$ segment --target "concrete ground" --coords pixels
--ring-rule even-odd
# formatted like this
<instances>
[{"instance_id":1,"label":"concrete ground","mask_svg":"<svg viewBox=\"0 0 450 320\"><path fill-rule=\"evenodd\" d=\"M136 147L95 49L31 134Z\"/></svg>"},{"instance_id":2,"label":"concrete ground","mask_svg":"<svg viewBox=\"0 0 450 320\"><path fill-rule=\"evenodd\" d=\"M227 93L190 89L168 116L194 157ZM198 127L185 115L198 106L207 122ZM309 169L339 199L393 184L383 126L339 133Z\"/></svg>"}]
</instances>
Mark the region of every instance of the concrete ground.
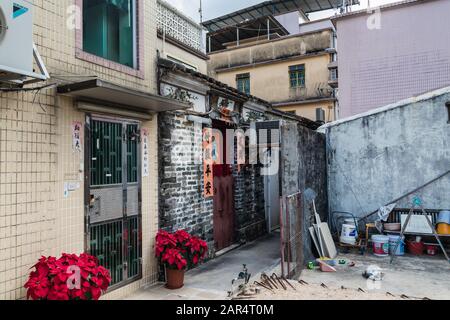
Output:
<instances>
[{"instance_id":1,"label":"concrete ground","mask_svg":"<svg viewBox=\"0 0 450 320\"><path fill-rule=\"evenodd\" d=\"M263 272L271 270L280 263L280 241L279 234L275 233L257 241L245 245L225 254L202 265L197 268L186 273L185 280L185 285L182 289L176 290L169 290L164 287L164 284L160 284L147 288L142 289L128 298L128 300L222 300L227 298L228 292L231 288L231 283L232 279L236 278L243 269L243 264L247 264L248 272L252 274L252 278Z\"/></svg>"},{"instance_id":2,"label":"concrete ground","mask_svg":"<svg viewBox=\"0 0 450 320\"><path fill-rule=\"evenodd\" d=\"M336 266L338 272L334 273L324 273L319 270L304 270L299 278L311 284L325 284L331 288L340 288L343 286L350 289L362 289L366 292L373 293L384 293L388 292L396 296L400 296L405 295L406 297L417 298L441 299L450 300L450 264L441 256L433 257L425 256L419 257L409 256L397 257L391 266L389 258L380 258L370 254L363 256L355 254L349 254L345 255L340 255L337 259L345 259L356 263L355 267L343 266ZM368 281L361 276L366 269L370 265L379 266L385 274L384 280L378 282Z\"/></svg>"}]
</instances>

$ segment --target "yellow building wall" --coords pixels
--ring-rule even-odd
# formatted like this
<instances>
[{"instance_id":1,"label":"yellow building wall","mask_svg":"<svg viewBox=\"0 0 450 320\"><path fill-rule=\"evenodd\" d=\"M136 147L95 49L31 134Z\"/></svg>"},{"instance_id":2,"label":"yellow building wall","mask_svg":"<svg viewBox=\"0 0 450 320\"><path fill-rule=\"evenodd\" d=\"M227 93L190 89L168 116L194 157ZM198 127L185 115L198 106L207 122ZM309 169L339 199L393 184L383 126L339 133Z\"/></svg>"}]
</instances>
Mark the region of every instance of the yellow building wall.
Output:
<instances>
[{"instance_id":1,"label":"yellow building wall","mask_svg":"<svg viewBox=\"0 0 450 320\"><path fill-rule=\"evenodd\" d=\"M232 87L236 88L236 75L246 73L250 73L250 94L274 103L290 101L301 100L308 96L312 97L316 95L318 85L327 86L329 76L328 65L331 57L327 54L317 55L318 56L301 57L287 61L279 62L275 62L268 64L257 64L251 67L239 68L222 71L216 73L216 79ZM303 116L315 120L316 118L315 109L322 107L326 112L328 118L328 107L333 106L333 102L320 102L316 103L293 106L282 107L276 108L285 111L291 111L296 110L297 115ZM297 90L290 88L289 66L305 64L305 81L306 88ZM334 110L331 113L334 120Z\"/></svg>"},{"instance_id":2,"label":"yellow building wall","mask_svg":"<svg viewBox=\"0 0 450 320\"><path fill-rule=\"evenodd\" d=\"M85 114L76 110L74 100L68 97L57 96L53 88L32 92L0 92L0 300L24 298L26 293L23 287L32 267L41 256L58 256L62 253L81 253L85 250L84 229L84 188L83 171L84 153L73 152L71 124L75 121L85 122ZM74 1L70 0L48 1L35 1L34 12L34 40L52 77L46 84L54 83L62 79L80 80L69 75L81 76L81 81L87 76L96 76L107 81L156 94L156 0L144 0L139 11L144 22L145 36L141 43L144 47L143 79L76 58L75 53L75 30L65 26L70 16L65 14ZM153 120L142 123L142 127L149 129L151 157L150 164L150 176L142 180L143 250L143 279L112 292L103 298L110 299L123 297L142 286L150 284L157 280L157 262L153 253L154 240L158 226L158 187L157 116ZM79 182L81 187L64 198L64 182Z\"/></svg>"},{"instance_id":3,"label":"yellow building wall","mask_svg":"<svg viewBox=\"0 0 450 320\"><path fill-rule=\"evenodd\" d=\"M297 116L301 116L316 121L316 108L322 108L325 112L325 122L331 122L335 120L334 106L333 102L316 102L318 103L292 105L286 106L276 107L276 109L287 112L294 112Z\"/></svg>"},{"instance_id":4,"label":"yellow building wall","mask_svg":"<svg viewBox=\"0 0 450 320\"><path fill-rule=\"evenodd\" d=\"M286 101L292 99L289 76L289 67L294 65L305 64L305 70L306 88L307 92L314 93L316 83L328 83L328 73L329 55L316 56L289 60L289 61L269 63L269 64L255 65L251 67L235 69L229 71L217 72L217 80L236 88L236 75L246 73L250 73L251 89L251 94L270 102Z\"/></svg>"}]
</instances>

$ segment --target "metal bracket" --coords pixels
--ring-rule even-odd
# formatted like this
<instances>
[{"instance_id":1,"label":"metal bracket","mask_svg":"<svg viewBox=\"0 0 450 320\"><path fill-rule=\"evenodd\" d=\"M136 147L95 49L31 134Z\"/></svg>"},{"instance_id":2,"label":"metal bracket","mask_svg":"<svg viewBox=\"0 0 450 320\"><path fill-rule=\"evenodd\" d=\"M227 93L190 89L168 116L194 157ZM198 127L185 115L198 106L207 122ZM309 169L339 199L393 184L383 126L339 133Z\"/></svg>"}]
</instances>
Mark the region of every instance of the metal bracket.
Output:
<instances>
[{"instance_id":1,"label":"metal bracket","mask_svg":"<svg viewBox=\"0 0 450 320\"><path fill-rule=\"evenodd\" d=\"M9 74L0 77L0 81L7 82L17 85L21 86L31 84L42 81L50 80L50 76L41 56L39 53L37 47L33 41L33 56L36 63L39 69L40 73L32 72L25 72L11 68L6 67L2 65L2 70L8 72ZM26 78L33 78L27 81Z\"/></svg>"}]
</instances>

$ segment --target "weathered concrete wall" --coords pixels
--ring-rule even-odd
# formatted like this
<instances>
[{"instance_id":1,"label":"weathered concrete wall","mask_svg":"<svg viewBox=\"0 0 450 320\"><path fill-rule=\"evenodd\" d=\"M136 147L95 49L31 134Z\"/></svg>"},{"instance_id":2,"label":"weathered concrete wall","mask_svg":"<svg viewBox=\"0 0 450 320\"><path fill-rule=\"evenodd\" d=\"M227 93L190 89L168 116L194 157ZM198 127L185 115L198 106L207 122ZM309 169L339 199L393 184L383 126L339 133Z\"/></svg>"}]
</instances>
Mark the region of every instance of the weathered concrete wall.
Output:
<instances>
[{"instance_id":1,"label":"weathered concrete wall","mask_svg":"<svg viewBox=\"0 0 450 320\"><path fill-rule=\"evenodd\" d=\"M421 186L450 169L450 131L449 116L445 103L450 101L450 87L426 95L401 102L352 119L324 126L328 133L329 147L329 187L330 211L350 211L360 217ZM423 199L425 208L438 209L450 208L450 176L447 176L417 193ZM411 197L407 197L397 204L401 207L411 207Z\"/></svg>"},{"instance_id":2,"label":"weathered concrete wall","mask_svg":"<svg viewBox=\"0 0 450 320\"><path fill-rule=\"evenodd\" d=\"M317 210L323 221L325 221L328 215L327 174L326 149L325 135L311 130L293 123L285 123L282 127L281 133L282 139L281 162L281 167L282 191L283 195L289 195L299 191L304 193L309 187L318 194L315 200ZM303 221L302 225L303 241L303 252L305 261L312 258L311 243L308 227L311 227L314 220L314 214L312 208L312 203L303 198Z\"/></svg>"},{"instance_id":3,"label":"weathered concrete wall","mask_svg":"<svg viewBox=\"0 0 450 320\"><path fill-rule=\"evenodd\" d=\"M285 59L296 56L309 54L322 51L330 47L331 37L331 31L326 30L321 32L292 36L253 45L253 44L209 54L210 58L208 65L208 69L212 77L217 69L229 68L246 65L251 65L256 63L269 62L274 60Z\"/></svg>"},{"instance_id":4,"label":"weathered concrete wall","mask_svg":"<svg viewBox=\"0 0 450 320\"><path fill-rule=\"evenodd\" d=\"M235 180L235 207L236 217L237 239L242 242L248 242L256 239L267 233L266 226L264 190L264 177L261 175L260 166L256 165L249 165L242 168L239 172L235 169L233 173Z\"/></svg>"},{"instance_id":5,"label":"weathered concrete wall","mask_svg":"<svg viewBox=\"0 0 450 320\"><path fill-rule=\"evenodd\" d=\"M450 9L450 0L435 1L422 1L389 8L381 10L380 19L380 28L369 29L367 25L373 18L373 12L351 16L337 20L339 80L340 117L343 118L399 101L406 98L450 85L450 38L448 34L450 27L450 20L448 16Z\"/></svg>"},{"instance_id":6,"label":"weathered concrete wall","mask_svg":"<svg viewBox=\"0 0 450 320\"><path fill-rule=\"evenodd\" d=\"M308 99L320 97L319 87L323 89L323 96L330 97L332 92L330 91L327 83L329 74L327 66L330 60L329 54L321 54L312 56L300 56L287 61L275 62L268 64L249 66L245 68L227 70L222 72L217 73L216 79L232 87L236 87L236 75L248 73L250 76L250 93L267 101L275 103L285 103L295 101L302 101ZM289 67L303 64L305 67L305 87L295 88L291 88L290 81Z\"/></svg>"}]
</instances>

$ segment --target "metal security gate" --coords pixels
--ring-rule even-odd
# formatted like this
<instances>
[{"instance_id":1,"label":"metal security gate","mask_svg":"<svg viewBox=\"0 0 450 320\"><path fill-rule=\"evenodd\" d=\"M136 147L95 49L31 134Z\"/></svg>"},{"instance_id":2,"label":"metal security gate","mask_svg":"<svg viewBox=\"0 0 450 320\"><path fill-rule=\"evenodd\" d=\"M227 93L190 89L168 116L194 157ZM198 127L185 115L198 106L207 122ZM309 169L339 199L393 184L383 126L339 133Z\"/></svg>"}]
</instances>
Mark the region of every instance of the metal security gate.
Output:
<instances>
[{"instance_id":1,"label":"metal security gate","mask_svg":"<svg viewBox=\"0 0 450 320\"><path fill-rule=\"evenodd\" d=\"M305 235L303 232L303 194L299 192L288 196L281 197L280 219L281 241L281 264L282 276L287 278L292 279L299 275L303 269L304 265L303 238Z\"/></svg>"},{"instance_id":2,"label":"metal security gate","mask_svg":"<svg viewBox=\"0 0 450 320\"><path fill-rule=\"evenodd\" d=\"M88 117L86 123L86 165L88 169L86 179L86 239L88 252L98 258L101 264L110 271L112 279L112 288L117 287L141 278L142 272L141 185L140 174L140 127L138 122L113 119Z\"/></svg>"}]
</instances>

